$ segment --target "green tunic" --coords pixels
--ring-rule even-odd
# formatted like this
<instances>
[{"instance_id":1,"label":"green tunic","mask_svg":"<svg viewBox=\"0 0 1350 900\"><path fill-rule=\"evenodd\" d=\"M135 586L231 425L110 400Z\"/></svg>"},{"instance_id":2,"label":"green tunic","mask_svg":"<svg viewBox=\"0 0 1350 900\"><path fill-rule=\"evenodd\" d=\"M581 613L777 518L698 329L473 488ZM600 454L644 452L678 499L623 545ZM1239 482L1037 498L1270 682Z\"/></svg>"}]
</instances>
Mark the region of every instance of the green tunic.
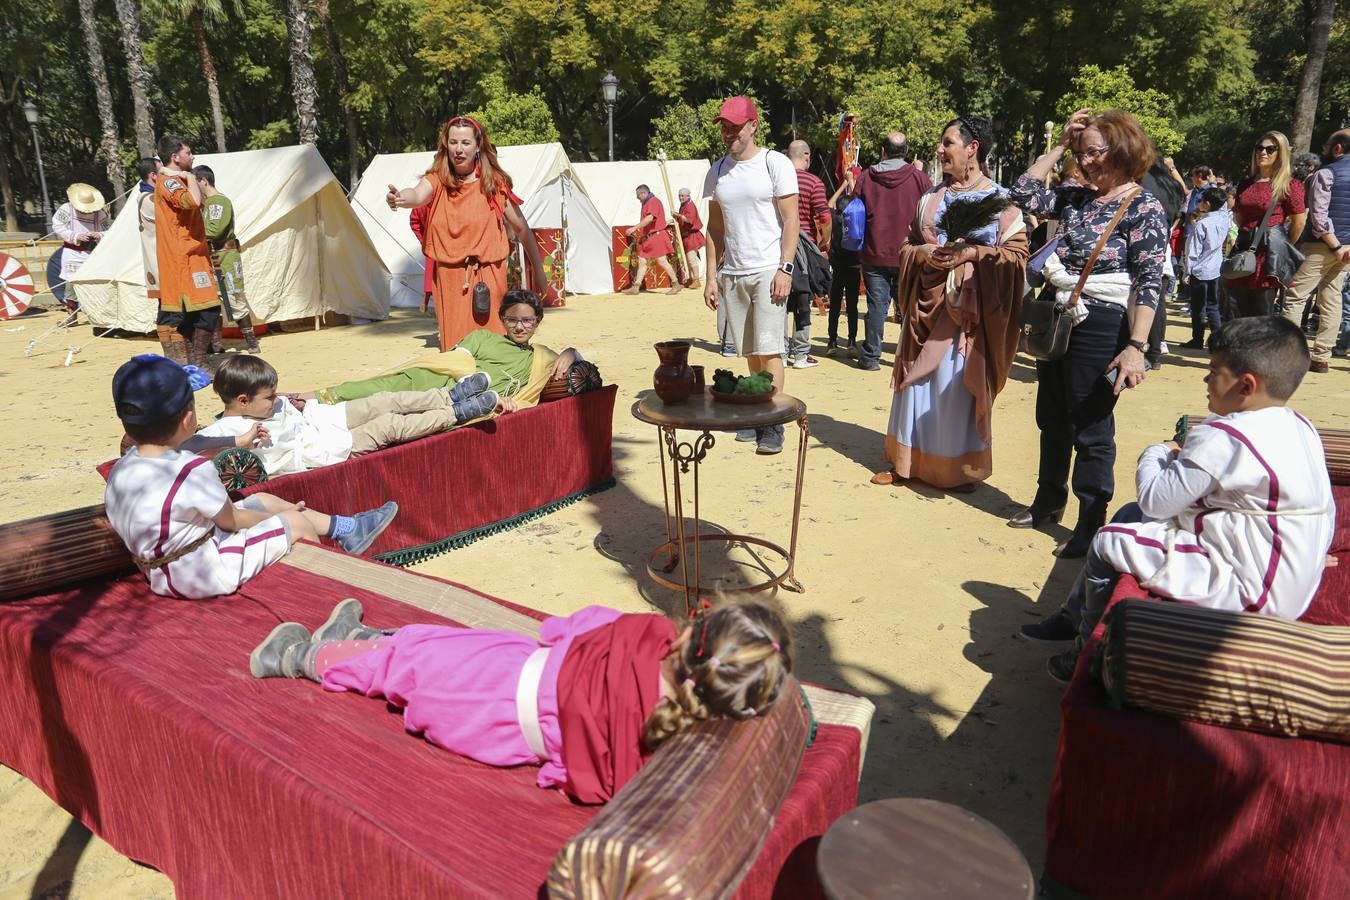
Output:
<instances>
[{"instance_id":1,"label":"green tunic","mask_svg":"<svg viewBox=\"0 0 1350 900\"><path fill-rule=\"evenodd\" d=\"M513 396L529 381L534 359L534 349L528 345L521 347L505 337L484 329L478 329L465 336L455 348L467 351L474 359L477 371L487 372L492 378L492 389L502 396ZM391 374L339 384L319 392L321 399L330 403L366 397L378 392L393 391L423 390L452 387L458 379L424 368L413 366Z\"/></svg>"},{"instance_id":2,"label":"green tunic","mask_svg":"<svg viewBox=\"0 0 1350 900\"><path fill-rule=\"evenodd\" d=\"M227 300L236 315L246 314L248 310L242 267L242 261L235 232L233 207L229 198L218 192L212 196L203 198L202 212L207 238L212 251L212 261L219 281L221 293Z\"/></svg>"}]
</instances>

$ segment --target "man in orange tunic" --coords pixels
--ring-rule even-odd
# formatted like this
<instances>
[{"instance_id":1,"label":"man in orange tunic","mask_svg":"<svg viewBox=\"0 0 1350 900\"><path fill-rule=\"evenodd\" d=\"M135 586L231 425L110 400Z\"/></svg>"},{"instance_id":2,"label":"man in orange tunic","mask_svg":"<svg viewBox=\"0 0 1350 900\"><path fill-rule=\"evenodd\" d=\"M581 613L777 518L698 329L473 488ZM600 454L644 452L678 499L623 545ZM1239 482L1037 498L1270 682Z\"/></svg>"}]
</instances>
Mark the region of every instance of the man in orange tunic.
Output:
<instances>
[{"instance_id":1,"label":"man in orange tunic","mask_svg":"<svg viewBox=\"0 0 1350 900\"><path fill-rule=\"evenodd\" d=\"M480 125L468 116L456 116L442 126L432 167L414 187L401 190L391 184L385 199L391 209L429 206L422 247L426 256L435 263L435 301L438 319L440 349L444 352L456 346L470 332L481 327L503 335L505 328L495 312L507 290L507 260L510 250L508 226L523 245L537 284L547 284L537 243L519 208L519 199L512 193L510 177L498 166L495 149ZM485 302L474 305L475 286L481 282L486 288Z\"/></svg>"},{"instance_id":2,"label":"man in orange tunic","mask_svg":"<svg viewBox=\"0 0 1350 900\"><path fill-rule=\"evenodd\" d=\"M156 256L159 270L160 310L157 322L158 335L169 359L180 364L187 362L206 369L212 334L220 318L220 301L201 212L202 196L192 170L194 159L191 149L181 136L167 134L159 141L159 154L163 165L155 186Z\"/></svg>"}]
</instances>

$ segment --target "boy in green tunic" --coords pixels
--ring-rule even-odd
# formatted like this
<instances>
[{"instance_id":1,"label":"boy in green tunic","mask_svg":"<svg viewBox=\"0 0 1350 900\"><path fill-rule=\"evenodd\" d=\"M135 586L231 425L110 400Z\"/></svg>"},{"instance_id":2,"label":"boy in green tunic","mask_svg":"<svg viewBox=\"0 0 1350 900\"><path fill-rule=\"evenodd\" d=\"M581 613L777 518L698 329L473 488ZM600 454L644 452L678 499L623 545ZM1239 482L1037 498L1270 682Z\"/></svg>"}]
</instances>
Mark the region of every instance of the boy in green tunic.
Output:
<instances>
[{"instance_id":1,"label":"boy in green tunic","mask_svg":"<svg viewBox=\"0 0 1350 900\"><path fill-rule=\"evenodd\" d=\"M244 287L241 256L234 228L234 215L230 199L216 189L214 171L208 166L196 166L193 171L203 194L202 212L207 237L212 253L212 260L225 310L230 314L244 339L249 353L258 353L261 349L252 325ZM213 342L219 343L218 331Z\"/></svg>"}]
</instances>

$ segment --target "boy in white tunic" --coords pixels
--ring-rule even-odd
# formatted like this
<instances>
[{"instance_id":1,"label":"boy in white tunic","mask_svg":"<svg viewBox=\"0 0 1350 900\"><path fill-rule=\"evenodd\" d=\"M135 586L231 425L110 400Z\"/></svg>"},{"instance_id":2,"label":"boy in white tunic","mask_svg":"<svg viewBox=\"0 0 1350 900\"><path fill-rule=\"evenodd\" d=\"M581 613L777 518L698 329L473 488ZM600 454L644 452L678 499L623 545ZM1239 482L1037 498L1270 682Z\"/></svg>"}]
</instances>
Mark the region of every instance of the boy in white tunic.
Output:
<instances>
[{"instance_id":1,"label":"boy in white tunic","mask_svg":"<svg viewBox=\"0 0 1350 900\"><path fill-rule=\"evenodd\" d=\"M338 463L345 459L448 430L457 425L491 414L500 403L497 393L487 389L492 378L482 371L461 379L453 387L416 391L378 392L367 397L327 405L315 399L295 400L277 394L278 374L271 364L257 356L234 355L222 363L214 376L213 388L226 406L222 415L199 433L208 436L238 436L261 424L268 437L253 448L270 477Z\"/></svg>"},{"instance_id":2,"label":"boy in white tunic","mask_svg":"<svg viewBox=\"0 0 1350 900\"><path fill-rule=\"evenodd\" d=\"M1075 639L1079 647L1098 623L1120 572L1128 572L1154 595L1207 607L1297 619L1305 612L1319 585L1334 530L1334 509L1324 450L1314 426L1286 405L1308 370L1310 356L1300 328L1278 317L1253 317L1230 321L1211 337L1207 383L1210 417L1187 432L1184 446L1172 441L1152 445L1141 454L1136 474L1139 503L1129 505L1095 535L1085 565L1063 608L1042 622L1022 628L1023 637L1047 643ZM1077 647L1049 660L1050 674L1064 682L1073 676Z\"/></svg>"},{"instance_id":3,"label":"boy in white tunic","mask_svg":"<svg viewBox=\"0 0 1350 900\"><path fill-rule=\"evenodd\" d=\"M232 504L209 459L181 450L181 445L196 432L195 404L186 374L180 366L158 355L141 355L120 367L113 379L113 395L119 418L135 444L112 469L104 492L107 517L157 594L184 599L202 599L235 592L243 583L286 554L294 540L328 536L350 553L364 553L395 517L398 506L392 502L352 517L324 514L261 492Z\"/></svg>"}]
</instances>

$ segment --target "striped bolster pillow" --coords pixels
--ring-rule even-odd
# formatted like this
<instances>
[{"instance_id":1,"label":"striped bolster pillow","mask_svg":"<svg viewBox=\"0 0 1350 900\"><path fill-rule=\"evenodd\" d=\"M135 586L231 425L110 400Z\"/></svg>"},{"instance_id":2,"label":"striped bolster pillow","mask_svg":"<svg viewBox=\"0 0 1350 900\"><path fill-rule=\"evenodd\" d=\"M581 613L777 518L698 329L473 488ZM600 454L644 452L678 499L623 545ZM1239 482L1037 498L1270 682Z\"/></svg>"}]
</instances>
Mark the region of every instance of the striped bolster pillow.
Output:
<instances>
[{"instance_id":1,"label":"striped bolster pillow","mask_svg":"<svg viewBox=\"0 0 1350 900\"><path fill-rule=\"evenodd\" d=\"M666 742L651 760L555 858L548 877L548 894L554 898L680 897L729 898L753 864L780 807L794 783L804 754L810 723L795 679L782 685L779 700L765 717L740 722L722 718L698 723Z\"/></svg>"},{"instance_id":2,"label":"striped bolster pillow","mask_svg":"<svg viewBox=\"0 0 1350 900\"><path fill-rule=\"evenodd\" d=\"M1293 737L1304 737L1350 742L1350 628L1308 624L1259 615L1207 609L1177 603L1130 599L1116 604L1107 614L1103 675L1111 708L1130 706L1196 722Z\"/></svg>"}]
</instances>

